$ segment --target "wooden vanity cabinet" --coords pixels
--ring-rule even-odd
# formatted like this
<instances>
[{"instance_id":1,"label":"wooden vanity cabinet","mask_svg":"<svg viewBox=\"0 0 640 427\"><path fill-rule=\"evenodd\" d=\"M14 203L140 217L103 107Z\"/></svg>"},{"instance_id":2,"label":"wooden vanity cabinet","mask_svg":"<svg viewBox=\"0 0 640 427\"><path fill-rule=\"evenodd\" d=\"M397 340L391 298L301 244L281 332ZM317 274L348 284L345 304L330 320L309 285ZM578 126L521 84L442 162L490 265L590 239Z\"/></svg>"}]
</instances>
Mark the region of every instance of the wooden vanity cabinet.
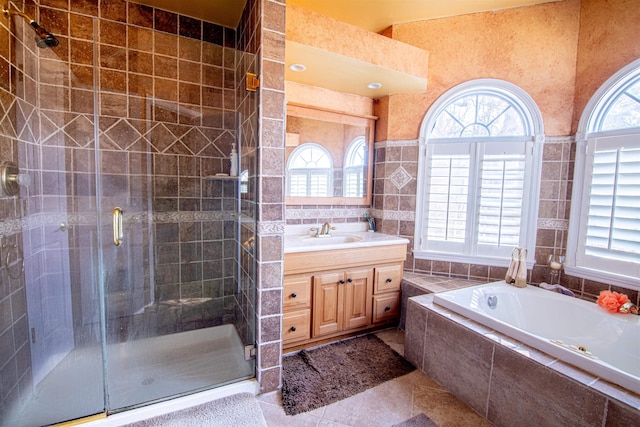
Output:
<instances>
[{"instance_id":1,"label":"wooden vanity cabinet","mask_svg":"<svg viewBox=\"0 0 640 427\"><path fill-rule=\"evenodd\" d=\"M372 280L373 272L369 267L341 272L331 272L318 274L313 276L313 338L334 333L349 329L364 327L370 325L371 311Z\"/></svg>"},{"instance_id":2,"label":"wooden vanity cabinet","mask_svg":"<svg viewBox=\"0 0 640 427\"><path fill-rule=\"evenodd\" d=\"M285 254L284 267L283 328L283 346L284 350L304 347L339 338L374 327L394 322L398 319L400 311L400 285L402 278L403 265L406 255L406 244L373 247Z\"/></svg>"}]
</instances>

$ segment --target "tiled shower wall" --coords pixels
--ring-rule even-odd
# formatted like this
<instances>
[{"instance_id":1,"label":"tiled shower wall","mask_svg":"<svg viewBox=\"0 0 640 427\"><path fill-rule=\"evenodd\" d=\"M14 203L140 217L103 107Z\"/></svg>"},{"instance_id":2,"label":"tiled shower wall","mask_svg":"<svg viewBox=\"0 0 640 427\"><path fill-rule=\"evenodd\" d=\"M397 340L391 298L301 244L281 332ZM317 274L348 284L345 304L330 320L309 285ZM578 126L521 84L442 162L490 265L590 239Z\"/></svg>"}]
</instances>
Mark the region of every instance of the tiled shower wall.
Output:
<instances>
[{"instance_id":1,"label":"tiled shower wall","mask_svg":"<svg viewBox=\"0 0 640 427\"><path fill-rule=\"evenodd\" d=\"M244 94L244 72L257 68L255 55L261 42L259 3L250 1L237 34L242 50L236 50L236 31L199 20L121 0L110 1L42 0L38 9L29 1L24 9L61 40L55 50L37 50L32 32L20 18L3 19L0 24L0 160L12 160L33 178L29 186L21 189L21 197L0 198L3 249L12 249L10 270L1 267L0 304L0 377L2 381L2 403L15 399L28 388L31 380L25 278L40 284L52 269L52 252L46 251L49 236L68 235L72 288L78 291L81 283L96 282L96 268L86 266L96 259L95 221L97 206L112 208L125 199L129 209L124 216L131 229L126 262L155 267L129 278L116 274L106 283L112 324L127 336L129 330L152 321L161 334L233 321L244 339L254 333L254 221L256 209L256 155L257 113L255 95ZM240 218L236 217L238 181L207 178L220 172L228 172L227 157L241 127L242 167L249 175ZM149 303L152 281L155 302L163 302L171 313L166 318L146 311L144 316L125 316ZM74 319L95 334L96 313L84 312L77 296L72 302ZM95 170L101 173L102 200L95 200ZM241 243L241 278L236 278L237 245ZM96 134L100 140L99 168L93 155ZM152 216L140 213L152 194ZM97 284L81 297L95 298ZM20 274L19 254L25 259L25 275ZM208 304L183 304L176 302L206 300ZM63 221L69 227L57 234ZM241 234L236 226L239 220L243 224ZM129 291L134 298L119 297Z\"/></svg>"}]
</instances>

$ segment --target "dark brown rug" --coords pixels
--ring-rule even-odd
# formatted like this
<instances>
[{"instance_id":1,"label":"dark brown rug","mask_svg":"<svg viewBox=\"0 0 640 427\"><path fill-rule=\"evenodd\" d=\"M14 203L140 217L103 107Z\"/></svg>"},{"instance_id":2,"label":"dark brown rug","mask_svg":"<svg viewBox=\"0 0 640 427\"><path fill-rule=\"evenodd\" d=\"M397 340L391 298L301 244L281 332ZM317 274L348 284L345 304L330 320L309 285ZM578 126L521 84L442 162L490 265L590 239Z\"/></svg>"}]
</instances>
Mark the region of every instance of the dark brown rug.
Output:
<instances>
[{"instance_id":1,"label":"dark brown rug","mask_svg":"<svg viewBox=\"0 0 640 427\"><path fill-rule=\"evenodd\" d=\"M374 335L368 335L335 343L309 351L303 350L296 354L283 358L283 376L282 395L284 410L287 415L294 415L321 407L349 397L389 380L408 373L415 369L411 364Z\"/></svg>"}]
</instances>

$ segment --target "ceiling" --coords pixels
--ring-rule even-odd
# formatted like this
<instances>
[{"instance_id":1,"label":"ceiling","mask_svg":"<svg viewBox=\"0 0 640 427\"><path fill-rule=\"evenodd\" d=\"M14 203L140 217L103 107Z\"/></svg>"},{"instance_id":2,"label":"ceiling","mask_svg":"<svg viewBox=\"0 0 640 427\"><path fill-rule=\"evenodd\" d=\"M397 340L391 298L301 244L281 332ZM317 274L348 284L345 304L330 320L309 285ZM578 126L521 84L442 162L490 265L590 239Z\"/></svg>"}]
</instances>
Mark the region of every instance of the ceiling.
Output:
<instances>
[{"instance_id":1,"label":"ceiling","mask_svg":"<svg viewBox=\"0 0 640 427\"><path fill-rule=\"evenodd\" d=\"M344 22L375 32L379 32L393 24L397 24L479 12L531 5L560 0L288 0L288 3L303 7ZM235 29L238 24L247 0L135 0L135 2L194 17Z\"/></svg>"},{"instance_id":2,"label":"ceiling","mask_svg":"<svg viewBox=\"0 0 640 427\"><path fill-rule=\"evenodd\" d=\"M293 4L373 32L379 32L394 24L398 24L480 12L532 5L541 3L552 2L560 0L319 0L288 0L288 4Z\"/></svg>"}]
</instances>

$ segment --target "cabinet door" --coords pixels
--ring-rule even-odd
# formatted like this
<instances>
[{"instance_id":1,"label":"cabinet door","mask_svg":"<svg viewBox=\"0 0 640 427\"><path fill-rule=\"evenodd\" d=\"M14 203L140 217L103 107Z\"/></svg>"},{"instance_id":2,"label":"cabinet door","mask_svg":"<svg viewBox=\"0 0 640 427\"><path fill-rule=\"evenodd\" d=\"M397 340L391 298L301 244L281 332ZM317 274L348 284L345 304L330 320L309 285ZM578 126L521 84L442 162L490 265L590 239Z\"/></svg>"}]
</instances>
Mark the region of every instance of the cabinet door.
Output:
<instances>
[{"instance_id":1,"label":"cabinet door","mask_svg":"<svg viewBox=\"0 0 640 427\"><path fill-rule=\"evenodd\" d=\"M325 273L314 276L313 281L313 337L329 334L343 330L343 316L345 280L343 273Z\"/></svg>"},{"instance_id":2,"label":"cabinet door","mask_svg":"<svg viewBox=\"0 0 640 427\"><path fill-rule=\"evenodd\" d=\"M367 326L371 323L371 313L372 307L371 303L372 291L372 283L373 271L368 267L363 269L355 269L346 271L345 274L346 281L345 286L345 310L344 314L345 322L345 329L357 328Z\"/></svg>"}]
</instances>

